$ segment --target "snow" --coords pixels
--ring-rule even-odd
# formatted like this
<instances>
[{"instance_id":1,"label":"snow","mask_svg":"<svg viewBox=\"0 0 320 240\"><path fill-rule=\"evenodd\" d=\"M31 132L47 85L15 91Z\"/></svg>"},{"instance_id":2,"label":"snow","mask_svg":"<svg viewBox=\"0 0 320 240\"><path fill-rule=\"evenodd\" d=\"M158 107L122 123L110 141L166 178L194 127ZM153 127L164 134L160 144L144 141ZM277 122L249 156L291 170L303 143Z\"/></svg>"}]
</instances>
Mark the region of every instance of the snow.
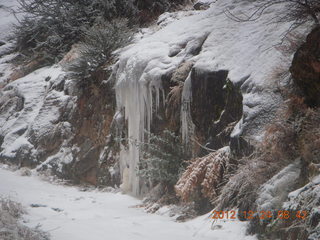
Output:
<instances>
[{"instance_id":1,"label":"snow","mask_svg":"<svg viewBox=\"0 0 320 240\"><path fill-rule=\"evenodd\" d=\"M0 169L0 195L22 203L27 209L28 215L24 216L27 226L34 227L40 224L42 230L47 231L51 234L53 240L68 240L72 239L81 240L85 240L89 239L94 240L114 239L125 240L141 240L148 239L161 240L166 239L179 240L200 239L215 240L252 240L257 239L253 236L244 236L245 228L246 224L237 220L228 220L215 223L221 225L222 229L212 230L211 227L212 222L207 215L202 216L188 222L182 223L174 222L170 217L161 215L145 213L142 209L133 207L141 202L130 196L119 193L102 192L97 190L85 191L81 191L74 187L70 187L54 184L40 180L34 173L29 177L19 175L19 171L13 172L4 169ZM39 207L31 207L31 204L37 204Z\"/></svg>"},{"instance_id":2,"label":"snow","mask_svg":"<svg viewBox=\"0 0 320 240\"><path fill-rule=\"evenodd\" d=\"M28 140L28 136L32 130L33 132L33 136L42 137L50 131L53 127L53 123L57 121L60 115L59 112L59 108L69 99L65 95L54 90L49 91L50 85L60 77L63 73L61 67L55 65L51 67L46 67L33 72L22 78L16 80L6 85L6 86L0 93L0 103L2 100L5 104L15 97L22 99L22 109L18 112L16 108L11 109L5 113L0 115L0 134L4 136L1 155L11 157L15 154L15 150L19 149L24 144L31 145ZM49 77L52 81L46 81ZM60 105L56 102L61 101ZM20 132L25 132L22 134L18 133Z\"/></svg>"},{"instance_id":3,"label":"snow","mask_svg":"<svg viewBox=\"0 0 320 240\"><path fill-rule=\"evenodd\" d=\"M288 209L295 210L300 208L303 210L307 210L309 209L314 210L319 207L319 203L318 201L320 198L320 175L314 177L311 181L304 186L296 190L289 193L288 197L288 201L286 201L283 205L284 209Z\"/></svg>"},{"instance_id":4,"label":"snow","mask_svg":"<svg viewBox=\"0 0 320 240\"><path fill-rule=\"evenodd\" d=\"M253 10L251 1L243 2L236 0L213 1L207 11L187 11L177 14L165 14L160 17L158 22L160 26L158 32L153 25L152 30L139 33L134 43L117 52L120 54L119 59L113 70L116 82L118 110L125 109L125 117L128 121L128 136L134 141L144 141L144 130L149 130L152 119L154 100L157 109L159 102L159 93L162 89L162 76L169 76L181 63L189 61L194 63L194 67L210 71L229 70L229 77L232 82L237 83L245 80L241 88L244 95L244 116L233 134L241 133L251 120L250 131L251 137L256 135L259 141L264 124L269 123L273 114L278 107L282 99L274 93L277 79L272 78L272 73L282 66L288 68L291 58L277 50L274 46L281 42L284 32L289 29L291 23L275 23L274 19L283 12L282 5L278 4L267 9L261 17L255 21L245 22L237 22L229 18L226 14L226 8L237 16L250 15ZM130 143L128 151L120 154L120 160L129 166L129 177L132 181L131 188L134 194L139 194L139 181L136 176L135 169L139 160L139 150ZM182 132L184 137L188 132L185 115L181 114L183 127ZM201 48L200 54L194 55L195 49ZM309 30L304 26L304 32Z\"/></svg>"},{"instance_id":5,"label":"snow","mask_svg":"<svg viewBox=\"0 0 320 240\"><path fill-rule=\"evenodd\" d=\"M0 17L1 21L0 26L0 42L4 43L0 48L0 89L4 85L12 72L12 66L8 62L16 56L16 54L9 54L14 47L14 40L11 39L12 32L12 28L13 24L17 23L17 18L21 17L21 14L17 14L15 18L11 11L17 7L17 0L0 0Z\"/></svg>"},{"instance_id":6,"label":"snow","mask_svg":"<svg viewBox=\"0 0 320 240\"><path fill-rule=\"evenodd\" d=\"M280 209L284 201L286 200L289 193L296 185L300 175L301 169L301 160L297 159L294 163L290 164L279 172L279 173L272 177L270 180L260 187L257 200L256 201L258 208L258 212L263 211L268 211Z\"/></svg>"},{"instance_id":7,"label":"snow","mask_svg":"<svg viewBox=\"0 0 320 240\"><path fill-rule=\"evenodd\" d=\"M16 5L18 5L16 0L1 0L0 3L0 17L1 21L0 28L0 40L3 40L11 34L12 29L12 25L18 21L16 20L15 16L10 12L18 6Z\"/></svg>"}]
</instances>

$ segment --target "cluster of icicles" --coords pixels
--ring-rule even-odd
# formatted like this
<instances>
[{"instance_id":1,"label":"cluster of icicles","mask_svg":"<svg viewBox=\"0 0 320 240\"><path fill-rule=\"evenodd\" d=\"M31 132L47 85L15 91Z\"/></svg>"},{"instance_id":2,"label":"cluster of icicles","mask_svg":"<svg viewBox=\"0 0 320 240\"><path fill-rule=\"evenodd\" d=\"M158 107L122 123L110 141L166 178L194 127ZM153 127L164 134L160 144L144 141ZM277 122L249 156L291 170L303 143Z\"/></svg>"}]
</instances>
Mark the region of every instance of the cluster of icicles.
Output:
<instances>
[{"instance_id":1,"label":"cluster of icicles","mask_svg":"<svg viewBox=\"0 0 320 240\"><path fill-rule=\"evenodd\" d=\"M157 113L160 104L165 104L165 100L164 91L162 85L161 76L157 77L157 74L152 74L152 76L145 72L143 67L131 66L126 62L119 61L114 70L116 82L115 88L116 92L118 115L124 114L125 119L127 122L127 128L128 146L121 146L120 157L120 169L122 180L121 189L136 196L141 195L141 186L139 178L137 175L137 170L140 156L139 143L149 140L145 133L150 131L150 127L153 117L153 113ZM182 95L181 118L181 131L183 142L188 143L188 137L193 128L193 126L190 115L191 87L191 79L189 75L185 82Z\"/></svg>"}]
</instances>

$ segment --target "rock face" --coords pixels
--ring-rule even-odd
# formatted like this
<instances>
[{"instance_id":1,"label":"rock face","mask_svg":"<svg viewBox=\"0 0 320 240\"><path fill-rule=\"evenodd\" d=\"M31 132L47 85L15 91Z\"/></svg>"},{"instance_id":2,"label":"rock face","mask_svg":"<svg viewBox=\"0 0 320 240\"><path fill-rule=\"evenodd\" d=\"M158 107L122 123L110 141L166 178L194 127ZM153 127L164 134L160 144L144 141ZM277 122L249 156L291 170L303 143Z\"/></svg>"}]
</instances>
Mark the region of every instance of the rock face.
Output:
<instances>
[{"instance_id":1,"label":"rock face","mask_svg":"<svg viewBox=\"0 0 320 240\"><path fill-rule=\"evenodd\" d=\"M0 124L1 148L0 159L13 161L21 166L29 166L34 167L42 160L46 159L47 156L54 154L55 150L62 144L64 138L69 135L69 127L67 122L61 121L60 116L60 112L67 112L68 104L72 99L54 88L56 83L64 80L60 76L61 70L56 67L42 69L25 77L6 85L0 94L1 110Z\"/></svg>"},{"instance_id":2,"label":"rock face","mask_svg":"<svg viewBox=\"0 0 320 240\"><path fill-rule=\"evenodd\" d=\"M31 167L40 170L49 170L62 178L69 179L79 182L87 182L94 185L105 184L116 185L116 177L112 177L108 169L115 164L116 154L103 154L107 148L112 151L114 143L107 137L110 133L110 127L114 113L115 97L110 84L103 84L102 80L108 78L108 71L96 72L95 80L86 85L85 90L78 80L73 80L57 66L49 68L44 68L12 82L6 85L0 94L0 160L17 164L22 167ZM108 182L98 180L108 177ZM100 170L102 164L105 171ZM110 147L107 143L112 143ZM116 171L112 167L112 172Z\"/></svg>"},{"instance_id":3,"label":"rock face","mask_svg":"<svg viewBox=\"0 0 320 240\"><path fill-rule=\"evenodd\" d=\"M296 53L293 60L292 65L290 69L293 79L295 83L302 91L304 95L307 104L313 107L320 106L320 43L320 27L317 27L308 35L306 41L299 49Z\"/></svg>"},{"instance_id":4,"label":"rock face","mask_svg":"<svg viewBox=\"0 0 320 240\"><path fill-rule=\"evenodd\" d=\"M154 112L154 116L151 125L151 131L155 134L161 134L164 129L168 129L173 132L179 135L181 131L181 110L190 111L191 120L195 127L194 134L200 143L212 149L216 150L230 145L230 135L237 122L242 118L243 108L242 102L243 98L239 87L234 85L228 78L228 70L213 71L206 69L195 67L189 62L185 62L178 67L170 77L162 76L162 85L164 88L166 102L165 107L160 106L157 112ZM190 93L192 97L190 101L190 109L187 110L189 102L181 98L183 85L185 80L190 73L191 84ZM207 154L207 150L202 152L195 146L195 154Z\"/></svg>"},{"instance_id":5,"label":"rock face","mask_svg":"<svg viewBox=\"0 0 320 240\"><path fill-rule=\"evenodd\" d=\"M233 84L228 78L228 70L212 71L206 71L198 68L194 68L191 73L192 96L191 109L191 114L192 120L196 127L197 136L201 136L201 138L206 140L205 143L207 143L209 147L216 150L225 146L229 145L231 131L235 125L242 117L242 95L239 89L233 85ZM233 124L232 128L228 125ZM229 132L227 128L229 126Z\"/></svg>"},{"instance_id":6,"label":"rock face","mask_svg":"<svg viewBox=\"0 0 320 240\"><path fill-rule=\"evenodd\" d=\"M210 6L211 5L207 2L203 1L197 1L193 6L194 9L197 10L205 10L209 8Z\"/></svg>"}]
</instances>

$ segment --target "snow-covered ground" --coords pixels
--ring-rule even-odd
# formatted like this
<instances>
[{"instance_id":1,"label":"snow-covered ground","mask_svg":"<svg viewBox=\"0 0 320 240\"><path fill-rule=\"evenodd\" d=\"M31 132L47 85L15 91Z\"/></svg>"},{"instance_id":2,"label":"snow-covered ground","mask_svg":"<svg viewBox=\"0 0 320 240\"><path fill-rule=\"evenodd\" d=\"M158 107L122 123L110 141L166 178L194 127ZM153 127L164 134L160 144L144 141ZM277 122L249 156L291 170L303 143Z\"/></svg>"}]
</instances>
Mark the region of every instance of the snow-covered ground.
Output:
<instances>
[{"instance_id":1,"label":"snow-covered ground","mask_svg":"<svg viewBox=\"0 0 320 240\"><path fill-rule=\"evenodd\" d=\"M140 208L133 207L141 201L129 196L119 193L102 192L97 190L91 191L81 191L75 187L69 187L50 183L42 180L34 174L31 176L21 176L20 171L12 172L4 169L0 169L0 196L5 197L9 197L13 200L20 202L26 207L28 214L24 217L28 226L34 227L40 224L42 230L49 232L53 240L103 240L107 239L128 240L142 240L146 239L161 240L166 239L179 240L200 239L221 240L252 240L256 238L252 236L245 236L245 227L246 223L228 220L217 223L223 227L216 230L211 230L212 220L206 215L184 223L178 223L168 216L164 215L146 213ZM37 204L39 207L32 207L31 204Z\"/></svg>"}]
</instances>

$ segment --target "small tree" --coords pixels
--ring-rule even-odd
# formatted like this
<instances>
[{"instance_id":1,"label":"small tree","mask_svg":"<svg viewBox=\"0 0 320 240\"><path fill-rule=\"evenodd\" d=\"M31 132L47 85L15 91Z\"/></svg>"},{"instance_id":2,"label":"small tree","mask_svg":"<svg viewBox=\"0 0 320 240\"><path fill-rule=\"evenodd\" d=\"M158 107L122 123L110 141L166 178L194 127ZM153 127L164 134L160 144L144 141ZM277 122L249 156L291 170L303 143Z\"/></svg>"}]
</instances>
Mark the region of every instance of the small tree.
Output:
<instances>
[{"instance_id":1,"label":"small tree","mask_svg":"<svg viewBox=\"0 0 320 240\"><path fill-rule=\"evenodd\" d=\"M19 4L18 12L25 13L24 17L16 27L17 45L19 50L25 55L30 58L36 56L43 55L47 62L51 63L61 59L64 54L70 49L71 45L81 40L85 32L93 26L102 21L109 21L120 16L124 18L131 18L135 15L136 11L132 0L44 0L18 0Z\"/></svg>"},{"instance_id":2,"label":"small tree","mask_svg":"<svg viewBox=\"0 0 320 240\"><path fill-rule=\"evenodd\" d=\"M105 22L101 24L94 26L84 33L84 39L79 45L79 49L80 57L72 62L67 68L71 73L70 73L73 78L87 81L91 79L92 75L97 69L105 64L111 56L113 51L121 47L130 41L132 34L132 30L128 28L128 23L126 19L117 19L110 22Z\"/></svg>"},{"instance_id":3,"label":"small tree","mask_svg":"<svg viewBox=\"0 0 320 240\"><path fill-rule=\"evenodd\" d=\"M181 143L180 138L173 133L168 130L164 130L161 136L150 133L149 142L141 144L140 147L142 154L139 165L138 174L143 177L151 181L152 184L162 183L168 186L173 186L177 182L180 175L185 167L184 163L190 156L188 152L185 148Z\"/></svg>"}]
</instances>

